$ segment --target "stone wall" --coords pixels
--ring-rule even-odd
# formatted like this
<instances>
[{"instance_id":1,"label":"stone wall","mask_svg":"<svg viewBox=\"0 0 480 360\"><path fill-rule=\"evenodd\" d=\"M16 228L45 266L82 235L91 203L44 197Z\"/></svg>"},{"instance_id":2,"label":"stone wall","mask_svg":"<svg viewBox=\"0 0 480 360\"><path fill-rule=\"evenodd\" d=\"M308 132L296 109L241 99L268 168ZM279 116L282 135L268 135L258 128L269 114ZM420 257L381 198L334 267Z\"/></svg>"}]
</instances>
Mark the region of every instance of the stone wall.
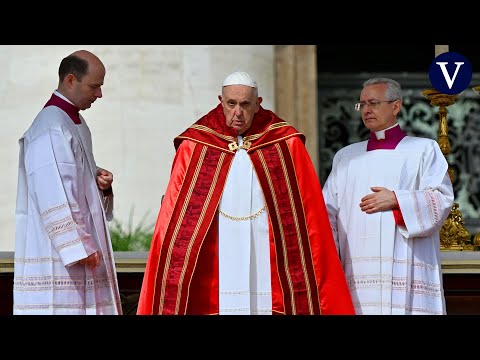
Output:
<instances>
[{"instance_id":1,"label":"stone wall","mask_svg":"<svg viewBox=\"0 0 480 360\"><path fill-rule=\"evenodd\" d=\"M146 222L154 222L157 216L161 198L167 184L174 154L173 138L201 116L217 105L223 79L231 72L241 70L249 72L256 78L265 108L275 110L274 45L49 45L0 45L0 118L2 129L0 133L0 167L2 171L0 184L0 251L12 251L14 247L15 200L16 196L18 160L18 140L58 85L58 67L61 59L75 50L84 49L94 52L101 58L107 69L102 97L91 108L82 113L92 131L94 152L98 165L114 172L115 217L126 225L133 211L133 225L146 216Z\"/></svg>"}]
</instances>

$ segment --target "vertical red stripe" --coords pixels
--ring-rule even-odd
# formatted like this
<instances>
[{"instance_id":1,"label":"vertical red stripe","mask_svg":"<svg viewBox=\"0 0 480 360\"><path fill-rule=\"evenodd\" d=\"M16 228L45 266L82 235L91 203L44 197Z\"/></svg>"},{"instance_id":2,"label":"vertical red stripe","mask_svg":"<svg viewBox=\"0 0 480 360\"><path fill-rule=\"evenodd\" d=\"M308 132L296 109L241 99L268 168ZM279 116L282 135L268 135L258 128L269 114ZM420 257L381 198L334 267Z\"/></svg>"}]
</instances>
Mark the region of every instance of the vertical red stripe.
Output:
<instances>
[{"instance_id":1,"label":"vertical red stripe","mask_svg":"<svg viewBox=\"0 0 480 360\"><path fill-rule=\"evenodd\" d=\"M287 277L287 271L291 279L293 295L296 310L296 314L311 314L308 298L307 281L309 282L310 295L314 314L320 314L320 307L314 270L308 238L308 233L297 181L295 174L293 161L285 141L279 142L280 150L274 146L266 147L252 153L251 157L265 195L274 234L274 238L277 257L278 273L283 291L284 305L286 314L293 314L290 287ZM302 255L300 251L297 230L295 223L293 211L295 211L301 236L306 274L302 265ZM284 253L279 226L283 228L286 247L286 255L288 263L288 269L285 268ZM266 172L257 151L261 151L265 160L267 168ZM278 218L273 199L276 199L280 213ZM287 178L291 189L293 200L290 196L287 186ZM266 176L271 178L273 188L272 192ZM283 166L280 159L279 150L285 162ZM284 165L288 171L284 173Z\"/></svg>"},{"instance_id":2,"label":"vertical red stripe","mask_svg":"<svg viewBox=\"0 0 480 360\"><path fill-rule=\"evenodd\" d=\"M214 148L197 146L195 150L191 161L174 210L172 214L172 219L177 219L181 222L177 237L173 238L177 222L171 221L166 232L161 248L159 262L159 271L157 275L153 307L153 313L158 312L160 307L162 282L166 271L165 295L163 302L163 314L175 314L179 288L179 283L188 249L192 240L192 236L204 208L222 152ZM215 214L226 179L229 165L234 156L227 155L226 162L222 167L218 181L215 185L211 200L209 202L198 233L191 247L190 258L197 259L201 245ZM195 261L187 261L188 265L184 274L182 290L180 298L180 307L177 313L184 314L187 299L188 289L193 272ZM180 218L188 190L191 186L195 187L186 209L184 217ZM175 243L168 268L167 263L168 251L173 242ZM198 164L203 147L208 149L201 164ZM200 169L195 184L191 183L198 165Z\"/></svg>"}]
</instances>

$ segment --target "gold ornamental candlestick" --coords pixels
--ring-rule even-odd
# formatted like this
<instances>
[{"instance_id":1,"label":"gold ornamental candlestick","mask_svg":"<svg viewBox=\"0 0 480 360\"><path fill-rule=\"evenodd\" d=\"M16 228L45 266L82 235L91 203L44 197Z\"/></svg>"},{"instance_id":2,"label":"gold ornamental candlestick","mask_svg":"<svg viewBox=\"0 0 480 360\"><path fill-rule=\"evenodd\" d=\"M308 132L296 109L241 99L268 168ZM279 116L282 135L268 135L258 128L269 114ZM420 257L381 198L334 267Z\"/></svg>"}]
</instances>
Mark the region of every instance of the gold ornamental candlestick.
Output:
<instances>
[{"instance_id":1,"label":"gold ornamental candlestick","mask_svg":"<svg viewBox=\"0 0 480 360\"><path fill-rule=\"evenodd\" d=\"M450 251L473 250L474 248L470 241L471 236L470 232L466 229L458 203L454 203L448 217L440 230L440 249L444 251ZM450 154L451 148L448 135L447 107L455 103L458 98L456 94L450 95L441 93L435 89L427 89L422 91L422 95L427 98L432 106L439 106L438 116L439 115L438 139L437 141L442 152L448 162L447 156ZM448 173L453 184L455 178L455 174L453 168L449 166Z\"/></svg>"}]
</instances>

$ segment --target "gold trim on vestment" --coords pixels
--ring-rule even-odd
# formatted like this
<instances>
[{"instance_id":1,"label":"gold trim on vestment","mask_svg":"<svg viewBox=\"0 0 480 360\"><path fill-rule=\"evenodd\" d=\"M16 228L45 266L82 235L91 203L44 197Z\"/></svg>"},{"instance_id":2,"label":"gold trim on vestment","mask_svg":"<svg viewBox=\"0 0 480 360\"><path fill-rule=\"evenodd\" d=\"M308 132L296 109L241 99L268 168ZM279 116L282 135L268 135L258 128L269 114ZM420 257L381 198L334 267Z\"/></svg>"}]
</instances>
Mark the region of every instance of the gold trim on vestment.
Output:
<instances>
[{"instance_id":1,"label":"gold trim on vestment","mask_svg":"<svg viewBox=\"0 0 480 360\"><path fill-rule=\"evenodd\" d=\"M237 151L238 149L242 149L249 150L251 146L253 141L263 136L269 131L286 126L291 126L286 122L281 122L270 125L263 133L249 135L244 137L242 146L238 146L237 140L235 137L221 134L203 125L193 124L190 128L209 133L214 135L222 139L229 141L228 145L228 149L233 152ZM184 138L188 139L189 138L180 136L177 138ZM274 141L278 141L282 139L277 139Z\"/></svg>"},{"instance_id":2,"label":"gold trim on vestment","mask_svg":"<svg viewBox=\"0 0 480 360\"><path fill-rule=\"evenodd\" d=\"M200 172L201 166L203 162L208 148L204 146L201 151L201 154L197 163L192 179L190 186L187 191L181 211L179 215L179 219L174 229L172 236L172 240L169 245L166 258L165 265L165 269L169 269L172 257L173 248L177 239L178 234L180 231L180 226L182 223L185 216L188 205L192 196L195 185ZM168 271L164 271L163 274L161 286L159 306L158 313L161 314L163 313L163 309L166 290ZM157 283L157 279L155 279L155 284Z\"/></svg>"},{"instance_id":3,"label":"gold trim on vestment","mask_svg":"<svg viewBox=\"0 0 480 360\"><path fill-rule=\"evenodd\" d=\"M179 310L181 299L181 294L185 276L190 258L191 253L200 229L203 223L203 220L205 216L210 203L219 178L221 170L223 166L226 155L222 152L220 155L217 165L216 170L211 183L209 191L206 198L199 218L190 239L184 261L179 281L176 304L175 314L179 314ZM187 299L186 304L188 304L188 294Z\"/></svg>"},{"instance_id":4,"label":"gold trim on vestment","mask_svg":"<svg viewBox=\"0 0 480 360\"><path fill-rule=\"evenodd\" d=\"M278 122L280 123L273 124L268 127L264 132L257 134L248 135L244 137L244 141L251 141L255 140L259 138L268 132L274 129L280 128L281 127L288 126L290 125L286 122Z\"/></svg>"},{"instance_id":5,"label":"gold trim on vestment","mask_svg":"<svg viewBox=\"0 0 480 360\"><path fill-rule=\"evenodd\" d=\"M281 243L283 251L283 260L287 281L290 291L291 302L292 310L292 315L296 315L296 307L293 288L293 284L290 273L289 269L285 236L280 214L280 207L277 200L273 184L273 180L270 175L263 152L260 148L258 152L259 159L263 168L270 191L271 194L274 195L272 198L273 203L276 217L277 217L278 221L280 236L279 240Z\"/></svg>"},{"instance_id":6,"label":"gold trim on vestment","mask_svg":"<svg viewBox=\"0 0 480 360\"><path fill-rule=\"evenodd\" d=\"M212 134L218 137L228 141L234 141L235 139L233 136L223 135L205 126L201 125L193 124L195 125L190 126L190 128L198 130L207 132Z\"/></svg>"},{"instance_id":7,"label":"gold trim on vestment","mask_svg":"<svg viewBox=\"0 0 480 360\"><path fill-rule=\"evenodd\" d=\"M303 209L296 209L295 204L293 192L291 185L285 160L280 146L278 143L274 145L278 153L283 172L285 176L286 185L288 192L294 222L297 235L298 249L299 247L302 268L306 286L308 302L310 314L314 314L313 306L312 293L308 276L305 260L305 256L303 247L299 221L297 214L298 211L303 211Z\"/></svg>"}]
</instances>

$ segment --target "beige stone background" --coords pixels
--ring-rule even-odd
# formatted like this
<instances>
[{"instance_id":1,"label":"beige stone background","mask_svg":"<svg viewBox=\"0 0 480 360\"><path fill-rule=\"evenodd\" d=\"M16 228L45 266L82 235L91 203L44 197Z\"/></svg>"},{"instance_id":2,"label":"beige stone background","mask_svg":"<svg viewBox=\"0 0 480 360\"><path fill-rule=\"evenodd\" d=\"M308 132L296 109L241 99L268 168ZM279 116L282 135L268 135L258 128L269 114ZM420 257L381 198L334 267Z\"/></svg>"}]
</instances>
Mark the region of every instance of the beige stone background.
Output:
<instances>
[{"instance_id":1,"label":"beige stone background","mask_svg":"<svg viewBox=\"0 0 480 360\"><path fill-rule=\"evenodd\" d=\"M0 45L0 170L0 251L13 251L15 231L15 206L18 166L18 140L56 88L58 83L58 67L62 58L78 49L85 49L97 54L104 63L107 71L103 88L103 97L82 113L92 132L94 153L98 165L108 169L114 173L115 218L126 224L132 210L134 225L146 216L146 221L155 221L163 194L167 184L174 154L173 138L201 116L217 105L223 79L231 72L240 70L249 72L256 78L264 107L275 111L275 62L273 45L76 45Z\"/></svg>"}]
</instances>

